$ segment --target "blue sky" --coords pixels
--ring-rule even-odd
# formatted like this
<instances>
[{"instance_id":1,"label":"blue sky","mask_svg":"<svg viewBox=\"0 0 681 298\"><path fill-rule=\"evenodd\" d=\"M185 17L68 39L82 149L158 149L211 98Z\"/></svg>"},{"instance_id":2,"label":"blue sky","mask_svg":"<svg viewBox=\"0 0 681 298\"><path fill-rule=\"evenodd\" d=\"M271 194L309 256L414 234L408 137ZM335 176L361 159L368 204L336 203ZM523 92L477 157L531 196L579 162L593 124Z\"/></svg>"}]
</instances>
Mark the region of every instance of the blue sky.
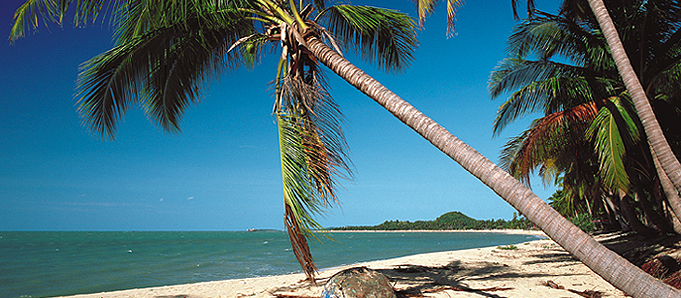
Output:
<instances>
[{"instance_id":1,"label":"blue sky","mask_svg":"<svg viewBox=\"0 0 681 298\"><path fill-rule=\"evenodd\" d=\"M273 99L267 85L275 75L274 55L267 56L253 71L244 69L221 76L210 83L200 103L188 109L181 123L182 134L168 134L148 121L139 108L132 108L120 123L115 141L103 140L89 132L76 113L74 93L79 64L111 47L111 30L100 22L93 26L75 29L70 22L63 27L49 26L10 45L6 37L0 45L0 192L0 230L243 230L249 228L283 228L283 206L276 126L271 111ZM371 100L328 71L332 92L345 116L344 128L355 173L353 181L342 180L338 191L340 203L319 219L323 226L372 225L388 220L428 220L450 211L460 211L476 219L511 218L515 210L470 174ZM494 1L468 1L458 10L455 37L447 39L445 35L445 6L439 7L418 33L420 43L412 66L399 75L386 75L350 55L349 59L386 86L493 161L497 161L501 145L528 125L532 116L510 126L497 137L492 137L492 123L502 99L492 101L487 93L488 76L498 62L505 57L505 42L514 24L509 0ZM0 35L8 36L14 11L24 0L2 0L0 4ZM415 16L412 1L365 1L369 4L398 9ZM534 178L532 189L544 200L555 191ZM557 11L558 1L538 1L539 8L552 12Z\"/></svg>"}]
</instances>

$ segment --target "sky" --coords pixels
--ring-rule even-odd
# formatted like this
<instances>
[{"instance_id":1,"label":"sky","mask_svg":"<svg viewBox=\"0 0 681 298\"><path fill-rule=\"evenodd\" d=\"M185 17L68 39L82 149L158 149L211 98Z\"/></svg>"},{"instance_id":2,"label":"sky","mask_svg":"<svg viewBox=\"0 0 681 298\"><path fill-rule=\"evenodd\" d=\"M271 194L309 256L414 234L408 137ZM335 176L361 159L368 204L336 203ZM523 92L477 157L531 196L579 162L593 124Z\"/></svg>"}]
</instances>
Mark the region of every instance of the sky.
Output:
<instances>
[{"instance_id":1,"label":"sky","mask_svg":"<svg viewBox=\"0 0 681 298\"><path fill-rule=\"evenodd\" d=\"M210 230L283 229L283 200L276 124L271 113L273 101L268 85L275 75L276 54L267 55L253 70L242 69L224 74L209 83L200 102L188 108L181 122L181 134L169 134L150 122L139 107L132 107L119 124L115 141L104 140L89 131L77 113L74 93L79 64L112 47L112 33L106 22L76 29L69 21L62 28L52 25L10 44L8 39L14 11L24 0L1 0L0 5L0 36L6 36L0 44L0 197L0 230L85 230L89 231L176 230ZM322 226L375 225L388 220L431 220L446 212L458 211L477 219L511 219L515 210L477 179L370 99L329 71L327 75L332 93L344 115L344 129L354 175L351 180L339 180L338 204L317 218ZM506 141L526 128L534 117L529 116L509 126L498 136L492 136L492 126L496 112L504 97L491 101L487 88L489 74L506 55L506 40L517 21L513 20L510 0L476 1L466 1L457 12L455 37L446 38L445 5L439 6L418 33L419 43L412 66L399 74L386 74L346 52L347 58L387 87L494 162L498 161L499 151ZM416 17L412 1L371 1L353 2L397 9ZM534 178L531 187L540 198L547 199L556 189ZM551 12L558 10L559 1L537 1L538 8Z\"/></svg>"}]
</instances>

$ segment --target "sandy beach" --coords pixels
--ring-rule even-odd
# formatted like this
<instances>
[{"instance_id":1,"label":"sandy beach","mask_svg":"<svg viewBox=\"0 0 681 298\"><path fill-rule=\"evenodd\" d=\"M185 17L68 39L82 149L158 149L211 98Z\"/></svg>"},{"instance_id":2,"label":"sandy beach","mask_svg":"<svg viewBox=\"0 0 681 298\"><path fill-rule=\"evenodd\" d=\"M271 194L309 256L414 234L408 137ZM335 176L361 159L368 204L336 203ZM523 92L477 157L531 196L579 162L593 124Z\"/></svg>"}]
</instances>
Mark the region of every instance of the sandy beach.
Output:
<instances>
[{"instance_id":1,"label":"sandy beach","mask_svg":"<svg viewBox=\"0 0 681 298\"><path fill-rule=\"evenodd\" d=\"M422 254L323 270L319 273L316 285L304 280L304 274L296 274L168 286L69 296L73 298L159 298L250 297L319 297L324 284L329 277L341 270L356 266L364 266L377 270L387 276L397 290L402 294L416 295L421 294L427 297L504 297L512 298L539 297L585 297L575 292L596 291L603 293L605 297L627 297L624 293L609 284L549 239L542 239L505 247L492 247L455 251Z\"/></svg>"}]
</instances>

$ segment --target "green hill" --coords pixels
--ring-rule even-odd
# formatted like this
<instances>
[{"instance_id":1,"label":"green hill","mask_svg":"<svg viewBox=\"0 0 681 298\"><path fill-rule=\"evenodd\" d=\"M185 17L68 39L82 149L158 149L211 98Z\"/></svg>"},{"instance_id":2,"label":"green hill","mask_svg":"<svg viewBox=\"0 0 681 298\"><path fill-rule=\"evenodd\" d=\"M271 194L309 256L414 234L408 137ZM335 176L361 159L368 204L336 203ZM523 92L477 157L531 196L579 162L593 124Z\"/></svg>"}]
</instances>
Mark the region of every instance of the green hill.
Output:
<instances>
[{"instance_id":1,"label":"green hill","mask_svg":"<svg viewBox=\"0 0 681 298\"><path fill-rule=\"evenodd\" d=\"M495 229L533 229L533 224L523 217L518 218L514 212L513 220L507 221L502 219L494 220L477 220L457 211L446 213L431 221L416 221L412 222L408 221L390 220L375 226L349 226L334 228L330 230L472 230Z\"/></svg>"}]
</instances>

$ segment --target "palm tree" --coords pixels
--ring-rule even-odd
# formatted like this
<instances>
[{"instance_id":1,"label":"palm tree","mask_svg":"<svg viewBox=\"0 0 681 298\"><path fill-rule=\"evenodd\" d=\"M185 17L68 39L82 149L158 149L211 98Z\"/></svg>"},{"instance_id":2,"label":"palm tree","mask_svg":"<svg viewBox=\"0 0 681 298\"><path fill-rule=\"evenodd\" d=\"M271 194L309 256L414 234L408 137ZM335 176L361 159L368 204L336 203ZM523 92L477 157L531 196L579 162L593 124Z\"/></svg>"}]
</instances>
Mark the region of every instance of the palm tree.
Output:
<instances>
[{"instance_id":1,"label":"palm tree","mask_svg":"<svg viewBox=\"0 0 681 298\"><path fill-rule=\"evenodd\" d=\"M514 176L527 181L532 169L541 165L540 174L566 173L564 187L584 189L585 183L608 188L627 190L630 185L630 176L639 188L642 181L650 187L657 185L656 176L646 165L653 166L653 161L649 154L641 154L648 146L638 142L640 122L634 112L614 64L607 53L608 48L593 16L585 15L577 18L570 8L564 8L559 15L551 15L540 12L517 27L509 39L510 57L504 60L493 73L489 82L493 98L505 91L515 91L500 108L495 124L496 134L508 123L532 111L544 112L546 116L535 122L530 130L508 143L502 154L502 161ZM679 90L674 80L680 57L673 45L679 41L668 37L673 34L677 27L667 25L672 18L652 13L642 13L636 8L645 6L636 3L618 10L617 19L630 25L622 29L628 37L624 45L629 49L637 49L641 43L657 49L655 55L642 55L638 66L645 75L644 85L660 110L673 110ZM574 154L595 149L603 178L593 184L595 173L588 171L590 157L586 154ZM594 203L600 203L601 194L587 192ZM678 115L666 113L661 119L677 119ZM586 180L566 179L576 175L584 175ZM667 199L673 207L674 200L668 193ZM532 61L524 60L531 55L538 58ZM677 135L670 134L671 140L678 140ZM651 208L646 213L658 213ZM666 224L659 222L659 226L666 228ZM641 34L644 27L647 34ZM649 194L656 193L648 189Z\"/></svg>"},{"instance_id":2,"label":"palm tree","mask_svg":"<svg viewBox=\"0 0 681 298\"><path fill-rule=\"evenodd\" d=\"M335 49L326 45L322 40L326 35L310 23L311 30L294 33L299 47L310 53L310 57L324 65L385 108L404 123L421 135L492 189L529 219L535 223L553 239L614 285L635 297L674 297L680 295L679 291L655 279L621 257L603 246L561 216L517 180L446 130L348 61ZM24 14L32 20L41 12L34 10ZM253 18L268 18L263 15L249 16ZM218 17L207 13L206 17ZM363 41L358 35L357 42ZM291 27L300 29L300 25ZM27 20L26 16L18 19ZM355 40L354 34L350 39ZM183 22L181 26L187 25Z\"/></svg>"},{"instance_id":3,"label":"palm tree","mask_svg":"<svg viewBox=\"0 0 681 298\"><path fill-rule=\"evenodd\" d=\"M110 0L112 18L117 27L115 47L83 64L78 83L79 110L91 129L103 137L114 138L117 122L131 104L141 105L148 116L167 131L178 132L180 117L188 105L197 102L205 80L224 70L234 69L241 62L252 68L264 51L271 47L281 52L273 87L275 94L274 114L278 125L285 211L285 224L294 253L311 280L316 270L307 242L313 230L324 230L312 217L337 200L334 191L335 179L350 174L344 151L346 146L339 122L340 112L326 88L324 77L314 56L307 50L306 37L319 36L340 52L340 47L353 49L368 61L375 61L385 71L399 71L408 65L416 42L413 21L404 14L390 10L365 6L337 5L326 8L324 2L265 0L241 1L142 1ZM70 1L58 7L52 0L27 2L17 10L11 41L22 35L38 13L51 20L61 21ZM75 24L86 23L99 12L101 1L77 1Z\"/></svg>"},{"instance_id":4,"label":"palm tree","mask_svg":"<svg viewBox=\"0 0 681 298\"><path fill-rule=\"evenodd\" d=\"M555 241L610 283L634 297L678 297L681 292L652 277L614 252L610 251L559 214L520 182L472 148L453 135L444 128L379 83L331 49L325 46L314 37L308 41L309 48L318 60L331 69L345 80L378 103L484 183L536 225Z\"/></svg>"},{"instance_id":5,"label":"palm tree","mask_svg":"<svg viewBox=\"0 0 681 298\"><path fill-rule=\"evenodd\" d=\"M611 54L635 105L639 118L641 118L647 139L651 147L651 152L658 160L665 173L673 184L677 192L681 192L681 165L671 149L663 133L658 121L651 107L645 92L633 67L619 37L617 30L602 0L589 0L588 2L601 28L609 46ZM676 6L679 5L670 0L669 4Z\"/></svg>"}]
</instances>

